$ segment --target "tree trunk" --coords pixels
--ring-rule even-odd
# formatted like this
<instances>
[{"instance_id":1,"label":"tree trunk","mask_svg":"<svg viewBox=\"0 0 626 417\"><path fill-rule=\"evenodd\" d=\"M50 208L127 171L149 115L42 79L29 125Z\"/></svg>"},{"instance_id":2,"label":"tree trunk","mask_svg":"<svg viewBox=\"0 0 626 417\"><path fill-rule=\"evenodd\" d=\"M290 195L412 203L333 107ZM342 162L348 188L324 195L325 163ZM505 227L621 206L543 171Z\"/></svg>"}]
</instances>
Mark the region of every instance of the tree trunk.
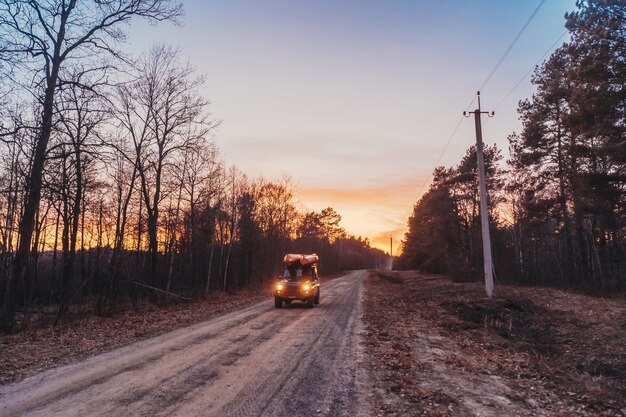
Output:
<instances>
[{"instance_id":1,"label":"tree trunk","mask_svg":"<svg viewBox=\"0 0 626 417\"><path fill-rule=\"evenodd\" d=\"M205 293L205 298L209 296L208 295L210 288L210 282L212 267L214 252L214 246L215 248L214 241L214 233L212 236L211 243L211 247L210 254L209 263L206 282Z\"/></svg>"},{"instance_id":2,"label":"tree trunk","mask_svg":"<svg viewBox=\"0 0 626 417\"><path fill-rule=\"evenodd\" d=\"M30 249L35 223L35 218L41 197L42 179L48 145L52 130L52 121L54 110L54 102L61 60L59 48L64 36L64 27L59 30L60 38L55 47L54 56L50 75L47 80L42 112L42 123L40 133L36 141L33 163L28 177L27 196L22 215L19 224L19 230L20 242L13 261L13 269L7 280L3 307L0 317L0 331L10 331L13 327L15 320L16 298L16 283L24 279L26 274L30 255Z\"/></svg>"},{"instance_id":3,"label":"tree trunk","mask_svg":"<svg viewBox=\"0 0 626 417\"><path fill-rule=\"evenodd\" d=\"M181 202L182 198L182 192L184 184L184 175L186 170L187 162L187 156L185 156L182 175L181 176L181 180L179 186L179 190L174 220L172 227L172 234L170 244L170 262L167 283L166 288L166 292L169 293L170 289L173 272L176 239L176 235L178 224L180 209Z\"/></svg>"}]
</instances>

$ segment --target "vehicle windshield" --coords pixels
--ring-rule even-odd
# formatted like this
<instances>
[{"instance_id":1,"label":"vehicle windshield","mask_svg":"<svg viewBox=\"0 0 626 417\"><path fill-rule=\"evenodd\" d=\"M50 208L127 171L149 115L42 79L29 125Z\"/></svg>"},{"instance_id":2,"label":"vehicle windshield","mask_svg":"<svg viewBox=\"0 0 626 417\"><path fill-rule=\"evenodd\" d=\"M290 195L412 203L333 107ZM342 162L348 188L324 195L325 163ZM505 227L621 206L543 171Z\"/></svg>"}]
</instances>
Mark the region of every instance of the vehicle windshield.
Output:
<instances>
[{"instance_id":1,"label":"vehicle windshield","mask_svg":"<svg viewBox=\"0 0 626 417\"><path fill-rule=\"evenodd\" d=\"M287 280L291 282L296 282L304 280L310 280L312 276L312 268L308 265L303 266L298 263L294 264L286 264L285 269L283 275L283 279Z\"/></svg>"}]
</instances>

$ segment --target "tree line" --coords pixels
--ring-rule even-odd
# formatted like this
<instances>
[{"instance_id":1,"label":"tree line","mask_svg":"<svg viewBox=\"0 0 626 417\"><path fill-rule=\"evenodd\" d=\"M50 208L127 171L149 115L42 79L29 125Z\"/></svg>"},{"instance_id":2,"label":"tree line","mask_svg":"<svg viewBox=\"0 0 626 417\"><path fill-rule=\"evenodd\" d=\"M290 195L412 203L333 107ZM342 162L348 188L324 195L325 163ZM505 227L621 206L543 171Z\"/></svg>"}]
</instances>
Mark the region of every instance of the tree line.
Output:
<instances>
[{"instance_id":1,"label":"tree line","mask_svg":"<svg viewBox=\"0 0 626 417\"><path fill-rule=\"evenodd\" d=\"M120 46L129 22L142 18L153 22L180 21L182 5L168 0L72 0L39 2L12 0L0 4L0 287L0 330L26 326L36 306L54 306L57 319L76 306L91 307L96 314L109 314L121 303L146 299L161 303L176 298L192 298L263 282L280 272L282 254L291 251L316 252L321 256L320 270L323 275L347 268L372 267L382 262L383 253L371 248L368 241L348 235L339 224L341 217L333 208L302 213L296 206L296 189L289 180L252 179L221 161L212 137L219 124L208 111L208 101L199 93L205 79L183 60L181 51L159 44L140 57L125 56Z\"/></svg>"},{"instance_id":2,"label":"tree line","mask_svg":"<svg viewBox=\"0 0 626 417\"><path fill-rule=\"evenodd\" d=\"M577 10L564 16L572 39L560 47L535 71L532 80L536 90L532 97L521 101L517 108L523 129L509 136L510 159L503 165L501 152L494 146L485 148L494 264L499 279L532 283L598 288L606 290L626 288L626 1L587 0L577 2ZM440 167L435 170L431 187L415 205L404 242L404 253L397 261L399 266L443 273L482 274L482 249L480 237L476 152L472 146L457 167Z\"/></svg>"}]
</instances>

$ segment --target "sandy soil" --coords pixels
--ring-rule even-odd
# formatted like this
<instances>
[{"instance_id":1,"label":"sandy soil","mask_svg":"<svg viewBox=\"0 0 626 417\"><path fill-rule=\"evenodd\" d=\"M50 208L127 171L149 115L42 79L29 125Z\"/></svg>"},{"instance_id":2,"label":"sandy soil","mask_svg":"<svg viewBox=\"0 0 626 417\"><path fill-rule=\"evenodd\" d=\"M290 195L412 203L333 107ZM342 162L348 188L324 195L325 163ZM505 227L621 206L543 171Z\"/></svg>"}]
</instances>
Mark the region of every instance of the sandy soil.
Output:
<instances>
[{"instance_id":1,"label":"sandy soil","mask_svg":"<svg viewBox=\"0 0 626 417\"><path fill-rule=\"evenodd\" d=\"M368 399L378 416L625 416L626 410L626 305L623 297L603 298L546 288L498 286L495 300L486 300L481 283L455 283L446 278L407 272L371 273L366 285L365 344L373 390Z\"/></svg>"},{"instance_id":2,"label":"sandy soil","mask_svg":"<svg viewBox=\"0 0 626 417\"><path fill-rule=\"evenodd\" d=\"M360 395L368 391L361 347L362 283L366 276L366 272L355 272L322 285L320 305L311 310L298 302L280 310L273 308L273 300L268 299L214 319L140 342L90 358L85 361L44 372L16 384L0 387L0 415L57 416L163 415L184 416L249 416L320 415L335 416L368 415L367 404Z\"/></svg>"}]
</instances>

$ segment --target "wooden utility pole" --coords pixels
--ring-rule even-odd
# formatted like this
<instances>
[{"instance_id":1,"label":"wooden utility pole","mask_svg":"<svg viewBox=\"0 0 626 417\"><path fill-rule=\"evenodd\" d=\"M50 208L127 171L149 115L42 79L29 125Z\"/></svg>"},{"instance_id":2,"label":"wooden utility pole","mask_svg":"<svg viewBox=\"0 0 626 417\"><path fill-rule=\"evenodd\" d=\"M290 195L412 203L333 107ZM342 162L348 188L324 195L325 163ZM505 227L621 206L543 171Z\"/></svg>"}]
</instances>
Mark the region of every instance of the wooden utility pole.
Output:
<instances>
[{"instance_id":1,"label":"wooden utility pole","mask_svg":"<svg viewBox=\"0 0 626 417\"><path fill-rule=\"evenodd\" d=\"M489 219L487 203L486 180L484 162L481 120L481 114L484 113L490 117L494 116L494 112L482 112L480 104L480 91L477 92L478 104L478 109L471 113L464 112L464 116L468 117L473 112L475 119L477 156L479 179L480 201L480 209L482 233L483 253L484 262L485 282L486 291L489 298L492 298L494 286L493 279L493 270L491 244L489 225Z\"/></svg>"},{"instance_id":2,"label":"wooden utility pole","mask_svg":"<svg viewBox=\"0 0 626 417\"><path fill-rule=\"evenodd\" d=\"M390 251L391 261L391 265L390 269L393 270L393 238L394 237L390 236Z\"/></svg>"}]
</instances>

